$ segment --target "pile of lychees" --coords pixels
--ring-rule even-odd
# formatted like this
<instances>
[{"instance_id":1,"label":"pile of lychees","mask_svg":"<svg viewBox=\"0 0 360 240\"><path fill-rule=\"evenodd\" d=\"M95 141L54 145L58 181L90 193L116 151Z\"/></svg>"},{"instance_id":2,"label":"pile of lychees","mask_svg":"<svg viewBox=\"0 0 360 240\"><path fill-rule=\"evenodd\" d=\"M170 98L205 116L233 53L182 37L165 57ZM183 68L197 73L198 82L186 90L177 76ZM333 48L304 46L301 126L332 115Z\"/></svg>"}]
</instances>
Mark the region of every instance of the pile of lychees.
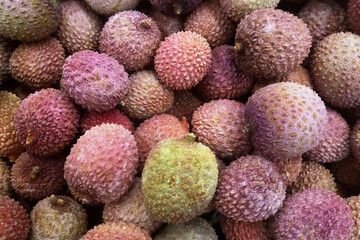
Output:
<instances>
[{"instance_id":1,"label":"pile of lychees","mask_svg":"<svg viewBox=\"0 0 360 240\"><path fill-rule=\"evenodd\" d=\"M288 240L360 240L360 0L105 0L0 0L0 240Z\"/></svg>"}]
</instances>

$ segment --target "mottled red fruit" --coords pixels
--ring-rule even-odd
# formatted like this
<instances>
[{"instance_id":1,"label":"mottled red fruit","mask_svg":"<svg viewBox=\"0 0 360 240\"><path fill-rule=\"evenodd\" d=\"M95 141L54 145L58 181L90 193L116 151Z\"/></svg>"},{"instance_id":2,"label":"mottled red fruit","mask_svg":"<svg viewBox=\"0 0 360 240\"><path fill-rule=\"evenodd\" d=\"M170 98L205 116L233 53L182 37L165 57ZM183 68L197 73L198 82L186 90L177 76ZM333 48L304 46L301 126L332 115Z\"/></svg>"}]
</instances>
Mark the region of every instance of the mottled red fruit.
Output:
<instances>
[{"instance_id":1,"label":"mottled red fruit","mask_svg":"<svg viewBox=\"0 0 360 240\"><path fill-rule=\"evenodd\" d=\"M348 3L347 8L347 12L348 22L350 27L354 33L359 34L360 34L360 2L357 0L349 0Z\"/></svg>"},{"instance_id":2,"label":"mottled red fruit","mask_svg":"<svg viewBox=\"0 0 360 240\"><path fill-rule=\"evenodd\" d=\"M66 159L65 166L65 178L69 187L74 189L78 193L83 194L84 199L87 195L97 201L104 203L112 202L117 200L128 190L132 183L135 176L138 165L138 151L135 140L131 132L120 125L106 123L99 126L93 127L80 137L72 148L70 153Z\"/></svg>"},{"instance_id":3,"label":"mottled red fruit","mask_svg":"<svg viewBox=\"0 0 360 240\"><path fill-rule=\"evenodd\" d=\"M254 93L259 89L266 86L274 83L283 82L289 82L298 83L306 86L312 89L313 89L313 85L309 71L305 68L303 66L299 65L292 70L281 76L276 77L271 79L257 79L254 84L252 89L252 93Z\"/></svg>"},{"instance_id":4,"label":"mottled red fruit","mask_svg":"<svg viewBox=\"0 0 360 240\"><path fill-rule=\"evenodd\" d=\"M234 160L239 157L248 154L252 147L249 138L244 129L245 129L244 104L233 100L224 99L220 100L214 100L201 106L194 112L191 123L193 127L193 131L197 137L198 141L209 147L216 155L218 157L225 160Z\"/></svg>"},{"instance_id":5,"label":"mottled red fruit","mask_svg":"<svg viewBox=\"0 0 360 240\"><path fill-rule=\"evenodd\" d=\"M48 88L57 84L61 77L62 69L65 59L65 51L61 44L57 39L51 37L40 41L20 44L18 48L12 53L9 64L11 74L16 81L32 89Z\"/></svg>"},{"instance_id":6,"label":"mottled red fruit","mask_svg":"<svg viewBox=\"0 0 360 240\"><path fill-rule=\"evenodd\" d=\"M167 86L175 90L184 90L189 89L201 81L208 71L210 67L211 59L211 49L206 39L197 33L189 31L175 33L167 37L160 45L156 52L155 61L155 69L161 81Z\"/></svg>"},{"instance_id":7,"label":"mottled red fruit","mask_svg":"<svg viewBox=\"0 0 360 240\"><path fill-rule=\"evenodd\" d=\"M351 131L350 136L350 142L351 152L355 158L360 160L360 120L358 120Z\"/></svg>"},{"instance_id":8,"label":"mottled red fruit","mask_svg":"<svg viewBox=\"0 0 360 240\"><path fill-rule=\"evenodd\" d=\"M180 16L178 15L169 15L164 13L160 11L155 8L154 8L150 11L149 16L154 19L158 26L162 34L162 40L166 37L172 34L183 30L184 29L183 22Z\"/></svg>"},{"instance_id":9,"label":"mottled red fruit","mask_svg":"<svg viewBox=\"0 0 360 240\"><path fill-rule=\"evenodd\" d=\"M334 107L345 108L352 108L360 106L360 84L360 69L357 65L360 59L360 36L349 32L333 33L325 38L316 45L311 60L310 66L312 78L314 82L315 88L320 96Z\"/></svg>"},{"instance_id":10,"label":"mottled red fruit","mask_svg":"<svg viewBox=\"0 0 360 240\"><path fill-rule=\"evenodd\" d=\"M313 148L307 152L302 156L307 159L313 161L324 163L333 162L339 161L345 159L348 155L350 150L349 141L350 129L347 123L343 117L337 112L327 107L328 122L325 129L323 136L317 146Z\"/></svg>"},{"instance_id":11,"label":"mottled red fruit","mask_svg":"<svg viewBox=\"0 0 360 240\"><path fill-rule=\"evenodd\" d=\"M193 12L188 16L184 24L185 28L185 31L191 31L196 32L202 35L208 42L212 48L228 43L233 37L235 33L236 26L227 16L221 8L219 2L216 0L212 1L207 1L202 4Z\"/></svg>"},{"instance_id":12,"label":"mottled red fruit","mask_svg":"<svg viewBox=\"0 0 360 240\"><path fill-rule=\"evenodd\" d=\"M345 9L340 6L336 1L332 0L311 0L298 12L298 17L304 21L307 25L311 33L313 43L320 41L327 36L333 33L344 31L346 30L346 23L345 21L346 17L346 13Z\"/></svg>"},{"instance_id":13,"label":"mottled red fruit","mask_svg":"<svg viewBox=\"0 0 360 240\"><path fill-rule=\"evenodd\" d=\"M0 239L9 240L26 240L30 229L30 222L29 217L26 211L20 203L14 200L7 196L0 195Z\"/></svg>"},{"instance_id":14,"label":"mottled red fruit","mask_svg":"<svg viewBox=\"0 0 360 240\"><path fill-rule=\"evenodd\" d=\"M193 113L197 108L203 104L204 104L204 101L198 98L191 93L191 91L187 90L181 90L179 91L175 91L175 95L174 102L172 106L166 113L174 116L181 120L182 120L184 116L188 122L191 122L192 117Z\"/></svg>"},{"instance_id":15,"label":"mottled red fruit","mask_svg":"<svg viewBox=\"0 0 360 240\"><path fill-rule=\"evenodd\" d=\"M247 222L235 221L231 219L224 216L221 216L220 221L221 228L226 237L227 240L270 240L270 238L269 233L267 227L267 223L263 221L253 222Z\"/></svg>"},{"instance_id":16,"label":"mottled red fruit","mask_svg":"<svg viewBox=\"0 0 360 240\"><path fill-rule=\"evenodd\" d=\"M11 185L17 194L22 197L33 201L42 199L58 192L66 185L64 177L64 169L65 155L60 155L42 158L32 156L25 152L17 158L12 168L11 177Z\"/></svg>"},{"instance_id":17,"label":"mottled red fruit","mask_svg":"<svg viewBox=\"0 0 360 240\"><path fill-rule=\"evenodd\" d=\"M303 62L310 52L311 43L311 34L306 24L301 20L292 14L276 9L265 9L261 10L257 10L251 13L244 18L237 27L235 40L236 62L240 69L249 75L258 78L272 78L287 73Z\"/></svg>"},{"instance_id":18,"label":"mottled red fruit","mask_svg":"<svg viewBox=\"0 0 360 240\"><path fill-rule=\"evenodd\" d=\"M238 69L235 63L235 55L234 48L228 45L224 45L215 48L212 50L212 54L211 63L209 71L205 77L199 83L195 88L200 95L206 99L233 99L238 98L248 92L252 86L254 79L244 73Z\"/></svg>"},{"instance_id":19,"label":"mottled red fruit","mask_svg":"<svg viewBox=\"0 0 360 240\"><path fill-rule=\"evenodd\" d=\"M287 82L282 82L269 85L258 90L250 97L245 105L245 118L248 125L247 130L250 136L252 145L265 157L269 159L287 159L301 155L317 145L324 133L328 119L327 118L326 108L324 103L315 91L303 85Z\"/></svg>"},{"instance_id":20,"label":"mottled red fruit","mask_svg":"<svg viewBox=\"0 0 360 240\"><path fill-rule=\"evenodd\" d=\"M123 100L120 105L122 110L130 117L134 119L141 119L139 120L147 119L157 114L165 113L172 105L174 101L174 95L173 91L165 86L159 79L155 71L153 70L142 70L129 75L129 81L130 83L128 92Z\"/></svg>"},{"instance_id":21,"label":"mottled red fruit","mask_svg":"<svg viewBox=\"0 0 360 240\"><path fill-rule=\"evenodd\" d=\"M89 6L82 1L72 0L60 2L61 21L57 33L56 33L59 40L69 54L72 54L79 51L87 50L91 50L96 51L98 47L99 41L99 36L103 25L101 19L97 13L92 10Z\"/></svg>"},{"instance_id":22,"label":"mottled red fruit","mask_svg":"<svg viewBox=\"0 0 360 240\"><path fill-rule=\"evenodd\" d=\"M119 104L126 94L128 90L129 81L128 74L122 65L121 65L114 59L105 54L100 54L93 51L86 50L75 53L67 58L63 67L63 74L60 83L62 89L68 93L71 98L78 104L90 111L96 111L100 112L110 110Z\"/></svg>"},{"instance_id":23,"label":"mottled red fruit","mask_svg":"<svg viewBox=\"0 0 360 240\"><path fill-rule=\"evenodd\" d=\"M105 112L87 111L82 115L81 121L81 125L82 133L84 133L92 127L95 126L100 125L103 123L112 123L121 125L128 130L133 133L135 130L134 124L133 123L123 112L116 108L113 109Z\"/></svg>"},{"instance_id":24,"label":"mottled red fruit","mask_svg":"<svg viewBox=\"0 0 360 240\"><path fill-rule=\"evenodd\" d=\"M188 125L175 117L171 115L167 114L163 114L159 115L156 115L146 120L138 127L134 133L134 136L138 146L139 152L139 171L142 171L147 157L151 149L161 140L166 139L172 137L180 138L190 133L189 132Z\"/></svg>"},{"instance_id":25,"label":"mottled red fruit","mask_svg":"<svg viewBox=\"0 0 360 240\"><path fill-rule=\"evenodd\" d=\"M105 204L103 212L103 218L104 222L118 222L122 221L128 223L132 223L140 227L145 230L150 234L151 234L160 227L163 223L161 220L152 214L147 209L142 195L141 188L141 179L136 177L132 186L126 194L122 197L118 201Z\"/></svg>"},{"instance_id":26,"label":"mottled red fruit","mask_svg":"<svg viewBox=\"0 0 360 240\"><path fill-rule=\"evenodd\" d=\"M156 8L165 13L173 15L179 15L179 14L183 15L188 14L193 11L201 4L202 0L150 0L150 3Z\"/></svg>"},{"instance_id":27,"label":"mottled red fruit","mask_svg":"<svg viewBox=\"0 0 360 240\"><path fill-rule=\"evenodd\" d=\"M122 11L110 17L103 27L99 40L100 41L99 48L102 53L105 53L114 58L121 64L124 66L127 71L135 71L140 70L149 65L152 60L156 50L159 46L161 39L161 33L155 21L146 15L138 11Z\"/></svg>"},{"instance_id":28,"label":"mottled red fruit","mask_svg":"<svg viewBox=\"0 0 360 240\"><path fill-rule=\"evenodd\" d=\"M336 239L343 240L350 239L354 222L351 211L345 200L334 193L326 190L311 190L302 191L290 196L284 201L284 205L276 215L270 227L274 230L275 239L281 240L296 239Z\"/></svg>"},{"instance_id":29,"label":"mottled red fruit","mask_svg":"<svg viewBox=\"0 0 360 240\"><path fill-rule=\"evenodd\" d=\"M215 196L216 202L216 209L223 215L236 221L241 221L252 222L264 220L275 214L282 205L285 195L286 186L282 179L277 167L271 162L259 156L249 155L240 158L232 162L220 175Z\"/></svg>"},{"instance_id":30,"label":"mottled red fruit","mask_svg":"<svg viewBox=\"0 0 360 240\"><path fill-rule=\"evenodd\" d=\"M106 239L119 240L150 240L152 239L146 231L137 226L133 224L122 222L118 222L116 223L106 223L96 226L92 229L87 232L80 240L102 240Z\"/></svg>"},{"instance_id":31,"label":"mottled red fruit","mask_svg":"<svg viewBox=\"0 0 360 240\"><path fill-rule=\"evenodd\" d=\"M78 131L80 117L77 109L66 93L55 89L49 88L35 92L22 101L21 104L16 113L14 122L16 134L21 144L25 147L29 154L40 156L47 156L56 154L66 148L71 143Z\"/></svg>"}]
</instances>

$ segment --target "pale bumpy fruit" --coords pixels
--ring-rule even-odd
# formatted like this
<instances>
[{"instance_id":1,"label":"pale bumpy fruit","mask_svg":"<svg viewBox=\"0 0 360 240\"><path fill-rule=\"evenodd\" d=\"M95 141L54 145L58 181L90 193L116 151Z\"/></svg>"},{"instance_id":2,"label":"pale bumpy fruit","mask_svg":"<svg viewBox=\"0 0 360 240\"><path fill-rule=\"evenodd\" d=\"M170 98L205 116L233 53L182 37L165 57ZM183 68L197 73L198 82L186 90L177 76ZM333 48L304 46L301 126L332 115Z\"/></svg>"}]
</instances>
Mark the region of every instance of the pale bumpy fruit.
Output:
<instances>
[{"instance_id":1,"label":"pale bumpy fruit","mask_svg":"<svg viewBox=\"0 0 360 240\"><path fill-rule=\"evenodd\" d=\"M349 32L333 33L321 41L317 45L314 49L314 52L310 66L311 70L311 74L317 91L322 98L333 106L341 108L351 108L360 106L360 91L357 90L360 88L360 67L357 66L360 59L360 36Z\"/></svg>"},{"instance_id":2,"label":"pale bumpy fruit","mask_svg":"<svg viewBox=\"0 0 360 240\"><path fill-rule=\"evenodd\" d=\"M237 64L242 71L251 76L258 78L272 78L287 73L303 62L310 52L311 42L311 35L309 30L305 23L295 16L287 12L281 10L269 9L264 9L255 11L248 15L241 21L236 30L235 45Z\"/></svg>"},{"instance_id":3,"label":"pale bumpy fruit","mask_svg":"<svg viewBox=\"0 0 360 240\"><path fill-rule=\"evenodd\" d=\"M162 221L170 223L182 223L190 220L203 213L212 199L215 192L218 179L218 172L216 158L209 148L200 143L195 142L195 136L192 134L179 139L173 138L166 139L158 143L151 151L147 158L142 175L142 190L145 203L150 212L159 217Z\"/></svg>"},{"instance_id":4,"label":"pale bumpy fruit","mask_svg":"<svg viewBox=\"0 0 360 240\"><path fill-rule=\"evenodd\" d=\"M139 4L140 0L85 0L88 5L95 11L103 15L110 16L118 12L126 10L135 9L137 6Z\"/></svg>"},{"instance_id":5,"label":"pale bumpy fruit","mask_svg":"<svg viewBox=\"0 0 360 240\"><path fill-rule=\"evenodd\" d=\"M100 41L99 46L100 52L105 53L117 60L121 64L124 66L127 71L134 71L141 70L145 67L150 64L160 43L161 39L161 33L155 21L146 15L138 11L122 11L110 17L103 27L99 40Z\"/></svg>"},{"instance_id":6,"label":"pale bumpy fruit","mask_svg":"<svg viewBox=\"0 0 360 240\"><path fill-rule=\"evenodd\" d=\"M325 105L316 92L306 86L295 83L284 82L269 85L258 90L250 97L245 105L245 117L248 124L248 129L253 146L266 158L273 159L291 158L302 154L316 146L322 137L328 120Z\"/></svg>"},{"instance_id":7,"label":"pale bumpy fruit","mask_svg":"<svg viewBox=\"0 0 360 240\"><path fill-rule=\"evenodd\" d=\"M72 54L79 51L88 50L96 51L98 47L99 41L99 36L103 25L101 19L98 14L91 10L85 3L81 1L72 0L63 1L60 5L61 17L61 21L57 33L56 33L59 40L69 54Z\"/></svg>"}]
</instances>

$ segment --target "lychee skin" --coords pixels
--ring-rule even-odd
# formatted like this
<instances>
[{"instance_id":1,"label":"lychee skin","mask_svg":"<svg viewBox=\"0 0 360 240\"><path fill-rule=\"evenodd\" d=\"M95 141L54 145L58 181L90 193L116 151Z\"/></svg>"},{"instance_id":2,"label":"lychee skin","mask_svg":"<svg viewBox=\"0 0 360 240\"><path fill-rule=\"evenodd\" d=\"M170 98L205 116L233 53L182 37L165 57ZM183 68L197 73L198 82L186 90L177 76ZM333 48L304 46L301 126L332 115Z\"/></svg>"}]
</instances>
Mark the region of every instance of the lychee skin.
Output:
<instances>
[{"instance_id":1,"label":"lychee skin","mask_svg":"<svg viewBox=\"0 0 360 240\"><path fill-rule=\"evenodd\" d=\"M90 196L89 198L95 201L106 203L118 200L130 187L134 179L138 165L138 151L136 142L131 132L126 129L122 126L117 124L105 124L93 127L80 137L77 142L72 148L70 153L66 159L64 176L67 182L68 186L86 198L86 195Z\"/></svg>"},{"instance_id":2,"label":"lychee skin","mask_svg":"<svg viewBox=\"0 0 360 240\"><path fill-rule=\"evenodd\" d=\"M260 151L261 155L269 159L287 159L298 156L316 146L322 137L328 120L325 105L316 92L306 86L295 83L284 82L269 85L258 90L250 97L245 105L245 116L248 126L248 131L254 148Z\"/></svg>"},{"instance_id":3,"label":"lychee skin","mask_svg":"<svg viewBox=\"0 0 360 240\"><path fill-rule=\"evenodd\" d=\"M121 65L114 59L105 54L100 54L93 51L86 50L77 52L67 58L63 67L63 74L60 83L61 88L73 98L75 102L84 108L90 111L96 111L100 112L104 111L108 111L118 105L125 96L127 92L129 83L128 74L122 65Z\"/></svg>"},{"instance_id":4,"label":"lychee skin","mask_svg":"<svg viewBox=\"0 0 360 240\"><path fill-rule=\"evenodd\" d=\"M16 134L21 144L25 147L29 154L45 157L59 153L71 143L78 131L80 118L78 110L67 94L59 90L48 88L35 92L22 101L15 115L14 125Z\"/></svg>"},{"instance_id":5,"label":"lychee skin","mask_svg":"<svg viewBox=\"0 0 360 240\"><path fill-rule=\"evenodd\" d=\"M160 45L156 52L155 59L155 69L161 81L168 87L175 90L183 90L190 89L202 80L209 70L211 61L211 49L209 44L204 37L197 33L189 31L175 33L167 37Z\"/></svg>"}]
</instances>

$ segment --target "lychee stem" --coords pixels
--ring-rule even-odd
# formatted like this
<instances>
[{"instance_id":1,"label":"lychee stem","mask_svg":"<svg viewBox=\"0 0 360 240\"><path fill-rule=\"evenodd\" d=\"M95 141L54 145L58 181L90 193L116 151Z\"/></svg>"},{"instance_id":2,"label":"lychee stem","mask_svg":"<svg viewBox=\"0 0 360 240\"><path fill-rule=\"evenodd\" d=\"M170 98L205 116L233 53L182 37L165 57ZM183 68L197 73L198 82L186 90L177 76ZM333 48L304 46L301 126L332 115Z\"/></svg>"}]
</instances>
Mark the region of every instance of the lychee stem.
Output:
<instances>
[{"instance_id":1,"label":"lychee stem","mask_svg":"<svg viewBox=\"0 0 360 240\"><path fill-rule=\"evenodd\" d=\"M30 177L31 179L35 179L36 177L40 175L41 169L39 166L34 166L31 171L30 173Z\"/></svg>"},{"instance_id":2,"label":"lychee stem","mask_svg":"<svg viewBox=\"0 0 360 240\"><path fill-rule=\"evenodd\" d=\"M26 140L25 144L28 145L32 145L30 144L34 143L35 139L34 135L29 131L27 134Z\"/></svg>"},{"instance_id":3,"label":"lychee stem","mask_svg":"<svg viewBox=\"0 0 360 240\"><path fill-rule=\"evenodd\" d=\"M66 203L64 199L58 197L53 194L50 196L50 201L52 205L58 206L62 206Z\"/></svg>"},{"instance_id":4,"label":"lychee stem","mask_svg":"<svg viewBox=\"0 0 360 240\"><path fill-rule=\"evenodd\" d=\"M243 51L243 47L241 43L236 43L234 47L234 51L236 52L240 52Z\"/></svg>"},{"instance_id":5,"label":"lychee stem","mask_svg":"<svg viewBox=\"0 0 360 240\"><path fill-rule=\"evenodd\" d=\"M179 2L177 2L172 5L172 6L174 10L174 12L178 15L180 15L183 11L183 7L181 3Z\"/></svg>"},{"instance_id":6,"label":"lychee stem","mask_svg":"<svg viewBox=\"0 0 360 240\"><path fill-rule=\"evenodd\" d=\"M148 18L148 19L141 20L140 22L139 22L141 27L148 28L151 26L152 20Z\"/></svg>"}]
</instances>

